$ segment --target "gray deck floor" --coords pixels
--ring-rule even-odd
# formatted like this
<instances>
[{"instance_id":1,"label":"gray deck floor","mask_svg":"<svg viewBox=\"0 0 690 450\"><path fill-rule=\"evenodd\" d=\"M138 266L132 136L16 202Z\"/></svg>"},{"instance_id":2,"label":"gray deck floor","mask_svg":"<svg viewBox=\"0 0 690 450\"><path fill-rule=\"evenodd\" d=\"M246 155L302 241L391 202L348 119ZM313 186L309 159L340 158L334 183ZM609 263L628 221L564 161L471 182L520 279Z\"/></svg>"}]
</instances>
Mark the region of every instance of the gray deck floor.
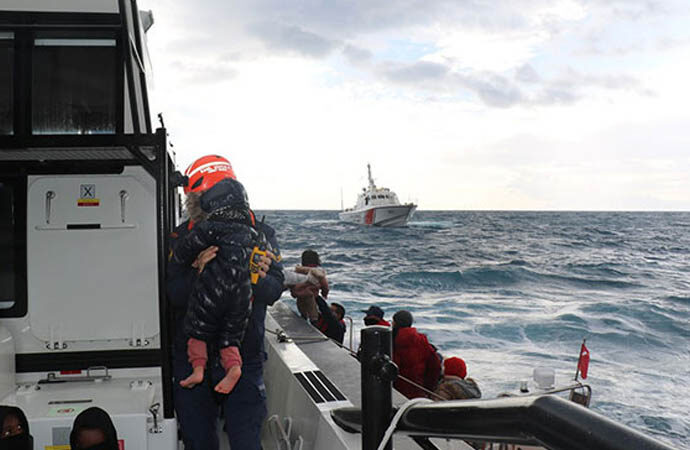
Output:
<instances>
[{"instance_id":1,"label":"gray deck floor","mask_svg":"<svg viewBox=\"0 0 690 450\"><path fill-rule=\"evenodd\" d=\"M286 302L278 302L267 311L289 337L294 337L294 341L299 347L343 393L355 406L361 406L361 383L360 364L348 351L330 340L309 341L308 339L316 339L323 338L323 334L297 315ZM417 449L421 447L405 436L396 436L394 440L394 448L399 449ZM393 389L393 405L403 405L407 399Z\"/></svg>"}]
</instances>

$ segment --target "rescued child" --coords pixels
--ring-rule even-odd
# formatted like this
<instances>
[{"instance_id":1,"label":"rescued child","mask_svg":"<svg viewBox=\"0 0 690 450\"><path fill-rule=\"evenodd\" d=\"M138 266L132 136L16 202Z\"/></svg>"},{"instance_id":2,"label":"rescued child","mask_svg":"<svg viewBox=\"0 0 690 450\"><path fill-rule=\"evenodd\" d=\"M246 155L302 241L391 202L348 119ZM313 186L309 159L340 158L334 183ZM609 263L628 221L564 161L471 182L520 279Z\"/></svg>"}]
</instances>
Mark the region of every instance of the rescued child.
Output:
<instances>
[{"instance_id":1,"label":"rescued child","mask_svg":"<svg viewBox=\"0 0 690 450\"><path fill-rule=\"evenodd\" d=\"M445 400L455 400L481 398L481 392L476 382L471 378L466 378L467 372L466 364L463 359L456 357L452 357L444 360L443 367L443 377L440 381L435 393Z\"/></svg>"},{"instance_id":2,"label":"rescued child","mask_svg":"<svg viewBox=\"0 0 690 450\"><path fill-rule=\"evenodd\" d=\"M252 225L252 218L246 193L241 183L230 177L218 182L203 192L188 192L187 208L194 225L190 232L178 240L172 250L171 261L176 264L191 265L202 251L211 247L217 248L214 258L202 265L196 265L200 273L194 284L184 322L184 331L189 338L187 342L188 359L193 369L192 375L179 382L182 387L190 388L202 382L208 358L208 344L214 345L218 349L222 366L227 374L214 388L219 393L229 393L240 378L242 361L239 348L251 310L252 287L250 277L250 260L251 252L259 237Z\"/></svg>"},{"instance_id":3,"label":"rescued child","mask_svg":"<svg viewBox=\"0 0 690 450\"><path fill-rule=\"evenodd\" d=\"M317 321L319 318L319 311L316 302L316 296L319 295L319 290L324 299L328 298L329 287L326 275L326 271L322 268L320 258L317 252L313 250L305 250L301 256L301 265L296 266L293 273L285 272L285 286L290 288L292 296L296 298L296 302L298 310L303 317L312 321Z\"/></svg>"}]
</instances>

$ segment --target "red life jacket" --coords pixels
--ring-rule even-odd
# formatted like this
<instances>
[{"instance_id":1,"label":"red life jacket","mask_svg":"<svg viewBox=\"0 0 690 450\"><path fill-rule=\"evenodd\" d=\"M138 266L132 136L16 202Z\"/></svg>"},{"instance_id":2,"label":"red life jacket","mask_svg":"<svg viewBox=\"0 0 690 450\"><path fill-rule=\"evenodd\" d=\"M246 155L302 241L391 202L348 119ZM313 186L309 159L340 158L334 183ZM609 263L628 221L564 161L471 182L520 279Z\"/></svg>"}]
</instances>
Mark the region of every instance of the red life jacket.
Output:
<instances>
[{"instance_id":1,"label":"red life jacket","mask_svg":"<svg viewBox=\"0 0 690 450\"><path fill-rule=\"evenodd\" d=\"M440 362L435 351L424 334L419 333L414 327L398 328L393 347L393 360L399 366L400 375L432 391L436 388L436 384L440 375ZM409 398L426 397L426 393L422 390L399 378L394 384L394 388Z\"/></svg>"}]
</instances>

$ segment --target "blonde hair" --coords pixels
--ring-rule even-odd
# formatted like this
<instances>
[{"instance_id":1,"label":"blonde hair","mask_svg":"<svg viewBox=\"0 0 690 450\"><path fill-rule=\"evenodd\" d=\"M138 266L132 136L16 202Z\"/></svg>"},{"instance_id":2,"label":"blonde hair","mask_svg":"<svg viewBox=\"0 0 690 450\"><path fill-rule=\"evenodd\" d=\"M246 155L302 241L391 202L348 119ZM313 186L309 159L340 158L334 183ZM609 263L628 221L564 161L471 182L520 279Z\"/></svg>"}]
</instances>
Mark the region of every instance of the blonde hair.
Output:
<instances>
[{"instance_id":1,"label":"blonde hair","mask_svg":"<svg viewBox=\"0 0 690 450\"><path fill-rule=\"evenodd\" d=\"M193 192L189 192L186 198L185 202L185 206L191 220L196 223L206 220L208 218L208 214L202 209L201 204L201 193Z\"/></svg>"}]
</instances>

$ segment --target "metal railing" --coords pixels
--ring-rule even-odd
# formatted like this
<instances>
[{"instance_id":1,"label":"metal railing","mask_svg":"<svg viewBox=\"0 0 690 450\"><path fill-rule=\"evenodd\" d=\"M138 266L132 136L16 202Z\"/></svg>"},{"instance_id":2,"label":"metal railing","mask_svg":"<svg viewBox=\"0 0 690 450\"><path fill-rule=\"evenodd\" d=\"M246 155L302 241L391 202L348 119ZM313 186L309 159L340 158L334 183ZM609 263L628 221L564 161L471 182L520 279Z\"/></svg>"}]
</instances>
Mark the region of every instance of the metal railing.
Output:
<instances>
[{"instance_id":1,"label":"metal railing","mask_svg":"<svg viewBox=\"0 0 690 450\"><path fill-rule=\"evenodd\" d=\"M663 443L607 418L580 405L553 395L509 397L485 400L464 400L421 403L403 406L395 425L395 432L410 436L426 448L434 448L427 437L452 438L479 441L543 446L548 449L565 450L667 450L672 448ZM369 327L362 330L361 362L362 372L362 408L341 408L332 412L333 421L348 431L360 431L362 435L362 450L374 450L378 448L396 410L391 406L391 384L397 375L397 366L390 361L391 343L391 330L386 327ZM390 442L385 448L390 449Z\"/></svg>"}]
</instances>

